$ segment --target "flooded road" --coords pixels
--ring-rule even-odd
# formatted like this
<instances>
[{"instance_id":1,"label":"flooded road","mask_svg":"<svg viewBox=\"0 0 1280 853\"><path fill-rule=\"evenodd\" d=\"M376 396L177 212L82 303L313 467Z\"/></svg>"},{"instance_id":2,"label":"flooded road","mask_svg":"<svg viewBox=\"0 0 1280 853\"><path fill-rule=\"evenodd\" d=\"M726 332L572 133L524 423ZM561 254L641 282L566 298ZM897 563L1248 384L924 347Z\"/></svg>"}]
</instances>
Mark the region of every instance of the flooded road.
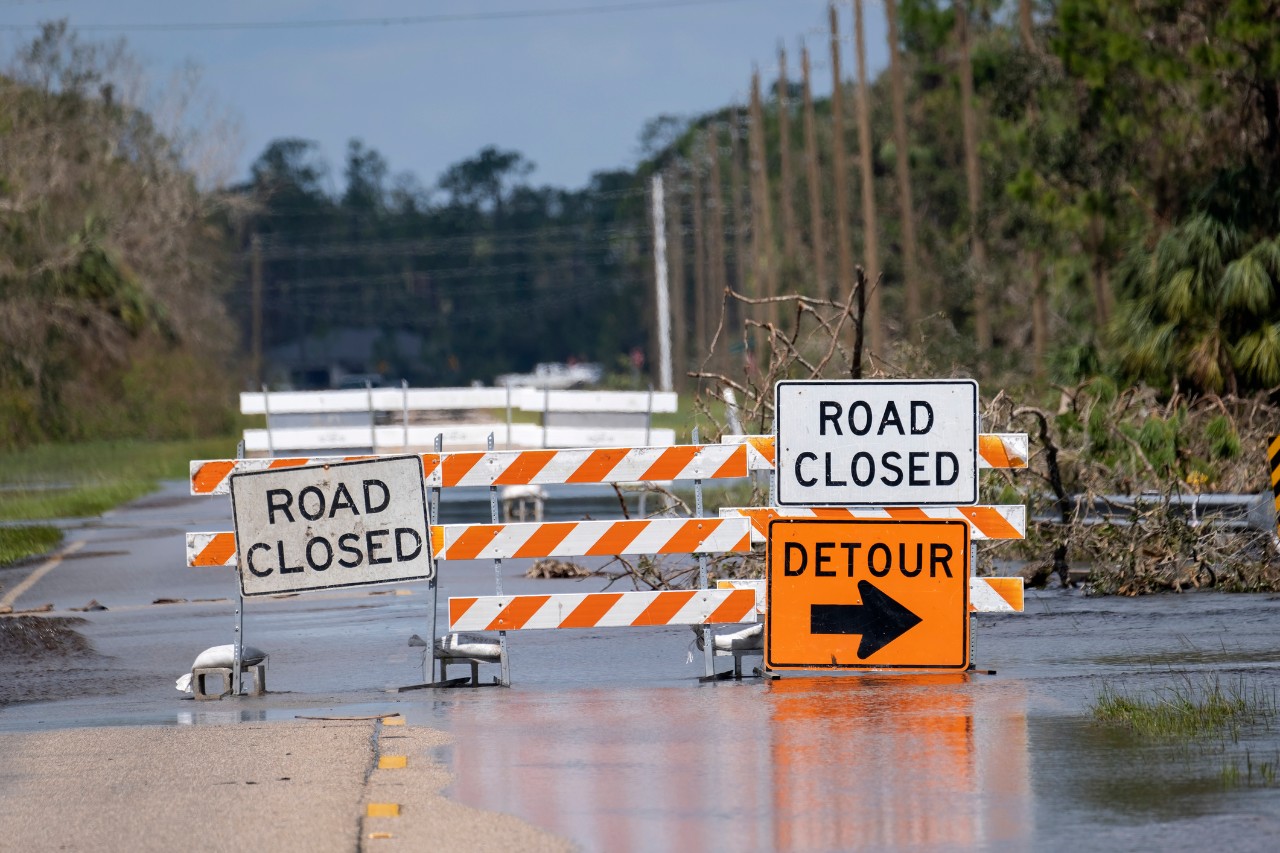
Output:
<instances>
[{"instance_id":1,"label":"flooded road","mask_svg":"<svg viewBox=\"0 0 1280 853\"><path fill-rule=\"evenodd\" d=\"M422 681L420 650L407 645L409 635L427 631L425 584L249 602L245 641L271 652L267 697L197 704L173 690L173 680L202 648L230 641L236 580L224 570L183 570L181 530L229 529L229 509L223 501L188 500L166 493L69 535L86 546L24 594L18 607L52 602L56 615L78 615L96 654L0 663L0 732L112 725L215 725L292 719L301 714L401 713L410 724L445 730L452 742L431 753L453 771L449 795L463 804L513 814L590 850L1196 849L1273 850L1280 835L1280 738L1273 720L1191 746L1142 740L1092 722L1090 707L1105 686L1140 694L1178 684L1201 685L1215 678L1274 698L1280 691L1280 602L1273 596L1203 593L1135 599L1089 598L1077 592L1028 592L1026 614L975 618L975 663L997 675L878 675L698 683L703 661L687 628L512 632L509 637L513 687L386 692ZM442 564L438 620L443 632L447 596L492 591L492 562ZM504 592L596 591L603 582L524 579L528 560L503 563ZM94 597L109 610L68 614Z\"/></svg>"}]
</instances>

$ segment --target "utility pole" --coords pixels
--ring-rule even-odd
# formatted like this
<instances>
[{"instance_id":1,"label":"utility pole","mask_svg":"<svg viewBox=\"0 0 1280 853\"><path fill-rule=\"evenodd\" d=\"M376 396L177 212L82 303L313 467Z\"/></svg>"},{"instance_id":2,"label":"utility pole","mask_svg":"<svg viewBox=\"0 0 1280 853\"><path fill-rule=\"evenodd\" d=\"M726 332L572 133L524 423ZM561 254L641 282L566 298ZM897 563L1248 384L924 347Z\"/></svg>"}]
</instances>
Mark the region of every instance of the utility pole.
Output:
<instances>
[{"instance_id":1,"label":"utility pole","mask_svg":"<svg viewBox=\"0 0 1280 853\"><path fill-rule=\"evenodd\" d=\"M263 287L261 242L258 234L254 233L251 238L251 290L252 308L251 327L252 369L254 381L254 388L262 389L264 376L262 347L263 341Z\"/></svg>"},{"instance_id":2,"label":"utility pole","mask_svg":"<svg viewBox=\"0 0 1280 853\"><path fill-rule=\"evenodd\" d=\"M655 174L651 181L651 212L654 246L655 288L655 309L658 331L659 371L659 390L670 393L672 387L671 344L671 316L667 274L665 204L663 180L661 174Z\"/></svg>"},{"instance_id":3,"label":"utility pole","mask_svg":"<svg viewBox=\"0 0 1280 853\"><path fill-rule=\"evenodd\" d=\"M896 166L903 244L904 286L906 309L906 324L909 335L918 339L920 334L919 322L922 315L922 296L916 257L917 251L908 150L908 141L905 116L905 93L904 72L898 50L899 41L896 0L885 0L890 65L893 123L896 157Z\"/></svg>"},{"instance_id":4,"label":"utility pole","mask_svg":"<svg viewBox=\"0 0 1280 853\"><path fill-rule=\"evenodd\" d=\"M886 345L882 312L882 302L879 284L880 269L878 257L878 223L875 193L870 125L869 84L866 66L866 54L864 32L863 0L854 0L855 40L858 80L859 157L860 161L864 231L864 251L865 281L871 289L866 296L867 315L863 326L869 331L871 353L877 358L883 357Z\"/></svg>"},{"instance_id":5,"label":"utility pole","mask_svg":"<svg viewBox=\"0 0 1280 853\"><path fill-rule=\"evenodd\" d=\"M802 44L801 57L803 88L803 104L806 168L810 226L810 242L816 286L814 291L815 295L822 296L829 292L830 285L827 278L826 259L822 206L822 188L819 180L820 174L819 148L811 86L809 53Z\"/></svg>"},{"instance_id":6,"label":"utility pole","mask_svg":"<svg viewBox=\"0 0 1280 853\"><path fill-rule=\"evenodd\" d=\"M800 261L797 228L793 194L795 184L792 167L790 109L786 51L779 44L779 74L776 87L780 154L780 177L781 185L779 197L783 235L784 257L783 261L784 267L798 267Z\"/></svg>"},{"instance_id":7,"label":"utility pole","mask_svg":"<svg viewBox=\"0 0 1280 853\"><path fill-rule=\"evenodd\" d=\"M837 302L851 296L853 284L853 263L849 235L846 159L847 150L843 122L843 86L841 78L838 21L835 3L829 4L830 45L833 86L831 101L832 123L832 156L835 203L835 238L837 246L837 278L835 291L829 296Z\"/></svg>"}]
</instances>

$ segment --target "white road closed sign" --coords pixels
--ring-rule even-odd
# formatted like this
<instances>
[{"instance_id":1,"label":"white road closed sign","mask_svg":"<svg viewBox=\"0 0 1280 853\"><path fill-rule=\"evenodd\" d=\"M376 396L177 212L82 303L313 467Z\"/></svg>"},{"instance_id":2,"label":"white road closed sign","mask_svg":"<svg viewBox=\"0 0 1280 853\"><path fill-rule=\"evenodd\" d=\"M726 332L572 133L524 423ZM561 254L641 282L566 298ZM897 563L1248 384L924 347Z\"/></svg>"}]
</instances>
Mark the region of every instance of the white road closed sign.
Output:
<instances>
[{"instance_id":1,"label":"white road closed sign","mask_svg":"<svg viewBox=\"0 0 1280 853\"><path fill-rule=\"evenodd\" d=\"M973 380L853 380L845 381L782 381L775 386L777 504L783 506L896 506L971 505L977 502L978 388Z\"/></svg>"},{"instance_id":2,"label":"white road closed sign","mask_svg":"<svg viewBox=\"0 0 1280 853\"><path fill-rule=\"evenodd\" d=\"M408 456L236 474L230 479L241 585L244 596L273 594L428 579L435 576L421 457Z\"/></svg>"}]
</instances>

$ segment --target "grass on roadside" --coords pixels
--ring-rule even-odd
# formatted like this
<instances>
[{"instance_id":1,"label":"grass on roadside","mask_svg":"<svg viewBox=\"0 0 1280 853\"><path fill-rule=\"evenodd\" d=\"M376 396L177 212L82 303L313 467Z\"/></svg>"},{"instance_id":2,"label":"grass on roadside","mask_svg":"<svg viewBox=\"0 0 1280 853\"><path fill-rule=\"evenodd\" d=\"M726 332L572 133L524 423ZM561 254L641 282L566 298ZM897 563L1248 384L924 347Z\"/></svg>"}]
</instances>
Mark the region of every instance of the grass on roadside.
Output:
<instances>
[{"instance_id":1,"label":"grass on roadside","mask_svg":"<svg viewBox=\"0 0 1280 853\"><path fill-rule=\"evenodd\" d=\"M0 454L0 520L32 520L94 516L155 490L162 479L187 479L189 459L226 458L234 455L236 439L224 437L186 441L154 442L133 441L98 442L70 445L44 445Z\"/></svg>"},{"instance_id":2,"label":"grass on roadside","mask_svg":"<svg viewBox=\"0 0 1280 853\"><path fill-rule=\"evenodd\" d=\"M1150 695L1139 695L1122 691L1107 683L1092 706L1093 718L1102 723L1126 728L1143 737L1157 739L1188 740L1218 735L1236 737L1241 726L1269 722L1277 716L1277 702L1274 694L1247 684L1241 679L1225 686L1218 677L1205 676L1199 683L1185 676L1175 684L1157 688Z\"/></svg>"},{"instance_id":3,"label":"grass on roadside","mask_svg":"<svg viewBox=\"0 0 1280 853\"><path fill-rule=\"evenodd\" d=\"M30 557L44 554L58 547L63 539L63 532L56 527L44 525L16 527L0 527L0 567L7 567Z\"/></svg>"}]
</instances>

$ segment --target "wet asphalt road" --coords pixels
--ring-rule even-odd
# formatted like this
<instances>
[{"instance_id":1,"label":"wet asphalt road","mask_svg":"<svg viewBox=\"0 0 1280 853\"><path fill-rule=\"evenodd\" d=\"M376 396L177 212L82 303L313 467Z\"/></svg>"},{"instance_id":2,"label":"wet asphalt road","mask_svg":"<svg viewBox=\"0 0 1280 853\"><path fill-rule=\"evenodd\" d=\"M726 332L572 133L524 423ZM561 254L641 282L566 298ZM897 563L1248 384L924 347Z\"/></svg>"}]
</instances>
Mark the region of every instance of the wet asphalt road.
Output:
<instances>
[{"instance_id":1,"label":"wet asphalt road","mask_svg":"<svg viewBox=\"0 0 1280 853\"><path fill-rule=\"evenodd\" d=\"M1280 740L1274 727L1246 729L1235 742L1193 749L1138 742L1091 723L1087 708L1105 684L1136 690L1214 679L1274 697L1280 688L1280 603L1269 596L1200 594L1128 600L1087 598L1073 591L1030 594L1025 615L978 617L975 661L998 675L876 676L700 684L701 654L688 663L692 635L686 628L512 633L512 688L386 692L423 681L420 651L407 645L409 635L427 633L427 589L424 583L248 603L245 640L272 653L267 696L198 704L172 688L199 650L233 640L235 577L224 569L184 569L183 532L230 529L229 500L186 497L184 483L176 485L68 535L83 546L17 598L17 609L51 603L58 615L78 615L97 655L0 662L0 733L112 726L221 726L232 744L245 723L293 722L298 715L402 714L411 725L442 730L452 737L429 752L453 773L444 793L460 804L512 814L588 850L1205 849L1271 850L1280 834L1280 791L1259 765L1280 766ZM441 566L440 631L448 595L486 593L494 587L491 561ZM601 581L536 581L521 577L528 561L507 561L503 567L505 593L596 590ZM33 567L0 571L0 584L10 591ZM70 614L94 598L108 610Z\"/></svg>"}]
</instances>

